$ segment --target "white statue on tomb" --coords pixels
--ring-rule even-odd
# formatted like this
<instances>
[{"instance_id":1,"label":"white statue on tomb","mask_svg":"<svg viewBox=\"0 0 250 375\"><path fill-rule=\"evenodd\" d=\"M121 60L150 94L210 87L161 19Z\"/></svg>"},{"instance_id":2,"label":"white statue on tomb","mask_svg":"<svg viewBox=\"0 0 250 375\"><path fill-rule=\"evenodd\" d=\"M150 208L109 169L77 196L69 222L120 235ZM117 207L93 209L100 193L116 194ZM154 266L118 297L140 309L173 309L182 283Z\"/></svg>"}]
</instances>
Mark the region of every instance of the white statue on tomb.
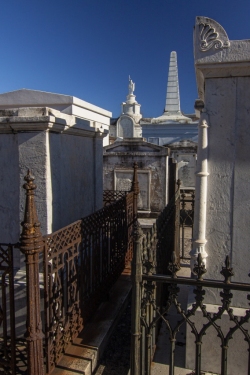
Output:
<instances>
[{"instance_id":1,"label":"white statue on tomb","mask_svg":"<svg viewBox=\"0 0 250 375\"><path fill-rule=\"evenodd\" d=\"M129 75L129 86L128 87L129 91L129 95L133 95L133 93L135 90L135 84L130 77Z\"/></svg>"}]
</instances>

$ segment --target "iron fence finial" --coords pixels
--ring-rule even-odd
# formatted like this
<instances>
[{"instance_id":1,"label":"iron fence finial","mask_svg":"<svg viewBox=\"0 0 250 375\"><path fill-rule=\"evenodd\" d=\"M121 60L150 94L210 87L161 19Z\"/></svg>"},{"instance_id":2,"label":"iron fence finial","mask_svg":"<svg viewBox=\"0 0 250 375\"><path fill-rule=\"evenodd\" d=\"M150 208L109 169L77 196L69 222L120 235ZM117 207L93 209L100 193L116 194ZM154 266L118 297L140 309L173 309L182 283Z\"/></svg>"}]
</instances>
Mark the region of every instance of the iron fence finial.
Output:
<instances>
[{"instance_id":1,"label":"iron fence finial","mask_svg":"<svg viewBox=\"0 0 250 375\"><path fill-rule=\"evenodd\" d=\"M172 274L173 279L174 278L177 278L177 273L180 269L180 267L177 261L176 254L174 250L171 255L171 262L169 262L168 269Z\"/></svg>"},{"instance_id":2,"label":"iron fence finial","mask_svg":"<svg viewBox=\"0 0 250 375\"><path fill-rule=\"evenodd\" d=\"M42 248L43 242L42 235L40 229L40 223L38 220L37 213L34 196L35 194L36 186L34 182L35 178L28 169L27 175L23 179L27 182L22 186L26 191L26 201L24 215L24 219L21 224L23 228L20 239L21 246L20 247L21 251L25 254L30 252L35 253L33 252L38 251Z\"/></svg>"},{"instance_id":3,"label":"iron fence finial","mask_svg":"<svg viewBox=\"0 0 250 375\"><path fill-rule=\"evenodd\" d=\"M223 281L227 284L229 284L231 281L231 277L234 276L233 268L230 267L230 259L228 255L227 254L225 261L225 267L222 267L222 269L220 273L224 276L225 280Z\"/></svg>"},{"instance_id":4,"label":"iron fence finial","mask_svg":"<svg viewBox=\"0 0 250 375\"><path fill-rule=\"evenodd\" d=\"M205 264L203 262L202 257L200 252L199 252L197 260L197 264L196 262L193 269L193 273L197 275L198 276L198 280L201 281L204 279L202 277L207 271L205 267Z\"/></svg>"}]
</instances>

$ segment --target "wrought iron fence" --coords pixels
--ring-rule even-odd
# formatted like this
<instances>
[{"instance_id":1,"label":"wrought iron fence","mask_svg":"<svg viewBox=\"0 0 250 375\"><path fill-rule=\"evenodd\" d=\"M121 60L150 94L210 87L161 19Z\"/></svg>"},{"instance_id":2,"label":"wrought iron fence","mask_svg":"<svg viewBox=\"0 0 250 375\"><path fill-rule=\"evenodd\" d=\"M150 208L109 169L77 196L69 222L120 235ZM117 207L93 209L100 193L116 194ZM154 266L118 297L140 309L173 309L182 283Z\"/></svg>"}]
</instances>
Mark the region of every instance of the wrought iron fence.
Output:
<instances>
[{"instance_id":1,"label":"wrought iron fence","mask_svg":"<svg viewBox=\"0 0 250 375\"><path fill-rule=\"evenodd\" d=\"M145 289L142 283L142 278L143 274L152 275L156 272L166 273L170 273L169 266L171 259L171 255L173 254L178 265L180 261L179 244L180 206L180 184L178 180L177 184L178 188L168 205L164 209L151 229L145 235L137 222L134 231L135 240L134 249L134 255L132 265L132 309L131 332L132 336L131 345L131 375L140 375L149 374L152 354L155 347L159 329L159 322L155 321L156 313L152 305L148 303L146 294L152 292L153 299L158 306L162 306L167 292L165 287L159 287L156 294L156 290L153 286L150 291ZM146 322L155 322L150 332L147 328Z\"/></svg>"},{"instance_id":2,"label":"wrought iron fence","mask_svg":"<svg viewBox=\"0 0 250 375\"><path fill-rule=\"evenodd\" d=\"M45 350L46 372L50 373L58 362L69 344L76 337L83 327L80 307L79 304L79 289L80 284L78 278L81 271L79 265L79 255L82 238L82 222L80 220L50 235L44 237L45 242L44 251L44 295L45 329Z\"/></svg>"},{"instance_id":3,"label":"wrought iron fence","mask_svg":"<svg viewBox=\"0 0 250 375\"><path fill-rule=\"evenodd\" d=\"M1 291L0 308L0 372L7 375L11 374L12 375L16 375L16 348L15 343L16 339L15 334L15 314L14 291L13 259L13 251L14 245L8 244L0 243L0 287Z\"/></svg>"},{"instance_id":4,"label":"wrought iron fence","mask_svg":"<svg viewBox=\"0 0 250 375\"><path fill-rule=\"evenodd\" d=\"M87 319L91 316L117 279L131 258L131 241L128 236L133 223L133 215L129 214L133 211L133 191L95 213L76 222L50 235L44 237L45 241L44 256L44 284L45 336L46 343L45 347L47 370L49 374L58 362L68 346L78 335L82 329Z\"/></svg>"},{"instance_id":5,"label":"wrought iron fence","mask_svg":"<svg viewBox=\"0 0 250 375\"><path fill-rule=\"evenodd\" d=\"M192 243L193 234L194 214L195 192L195 190L186 190L182 189L180 193L180 258L188 260L190 259L189 253L191 249Z\"/></svg>"},{"instance_id":6,"label":"wrought iron fence","mask_svg":"<svg viewBox=\"0 0 250 375\"><path fill-rule=\"evenodd\" d=\"M79 334L87 320L94 312L126 266L131 262L133 250L133 225L135 221L137 212L136 201L138 192L134 191L115 194L106 192L106 196L113 197L109 204L93 214L75 222L51 234L42 237L35 207L34 192L36 188L33 177L29 171L25 179L26 200L25 214L19 249L25 255L26 269L27 322L26 343L23 347L26 355L24 372L28 375L44 375L44 369L47 374L52 372L68 346ZM1 289L0 310L0 324L3 328L0 332L0 375L2 368L4 374L13 375L17 372L15 325L13 262L13 245L0 244L0 285ZM44 302L43 308L40 302L39 261L43 258ZM134 184L137 180L137 166L135 166ZM41 319L41 311L44 311L44 320Z\"/></svg>"},{"instance_id":7,"label":"wrought iron fence","mask_svg":"<svg viewBox=\"0 0 250 375\"><path fill-rule=\"evenodd\" d=\"M104 190L103 195L103 202L104 206L105 206L109 204L113 203L119 199L123 198L125 196L129 193L129 191L111 190Z\"/></svg>"},{"instance_id":8,"label":"wrought iron fence","mask_svg":"<svg viewBox=\"0 0 250 375\"><path fill-rule=\"evenodd\" d=\"M176 259L180 262L180 248L179 243L180 239L179 235L180 229L180 184L178 180L177 186L178 186L177 190L172 198L168 204L161 213L157 219L156 223L157 233L157 257L159 261L157 262L158 272L168 273L168 265L171 259L172 253L175 250Z\"/></svg>"},{"instance_id":9,"label":"wrought iron fence","mask_svg":"<svg viewBox=\"0 0 250 375\"><path fill-rule=\"evenodd\" d=\"M132 337L131 354L131 375L151 375L151 365L155 349L158 329L160 324L165 323L166 339L170 341L168 354L169 374L173 375L176 361L175 355L178 341L178 333L184 325L188 325L195 344L194 361L194 370L191 374L198 375L203 374L202 364L204 341L213 329L220 340L217 352L221 351L221 375L228 375L228 359L229 341L234 338L237 332L241 334L242 342L246 341L248 345L248 360L245 364L245 373L250 374L250 337L246 325L250 320L250 311L247 307L242 317L237 316L232 307L233 291L246 293L246 306L248 305L247 301L250 300L250 284L231 282L231 278L234 274L227 257L225 263L220 272L224 278L223 281L202 279L206 271L200 255L193 270L197 278L185 277L178 277L177 272L181 270L174 251L172 255L172 260L168 266L171 275L157 273L156 254L157 248L152 241L152 234L155 239L155 228L147 239L137 227L136 245L134 250L133 271ZM220 289L221 303L213 313L208 311L204 301L208 287L211 291ZM188 286L194 292L194 300L190 308L180 300L180 289L183 285ZM220 321L224 314L228 314L228 325L222 329ZM202 324L196 320L200 310L203 319ZM214 346L216 342L212 341L209 346ZM163 285L167 286L167 294L164 289ZM164 299L160 296L164 292ZM212 371L207 367L205 371ZM175 314L175 320L171 319ZM244 353L240 353L241 358Z\"/></svg>"}]
</instances>

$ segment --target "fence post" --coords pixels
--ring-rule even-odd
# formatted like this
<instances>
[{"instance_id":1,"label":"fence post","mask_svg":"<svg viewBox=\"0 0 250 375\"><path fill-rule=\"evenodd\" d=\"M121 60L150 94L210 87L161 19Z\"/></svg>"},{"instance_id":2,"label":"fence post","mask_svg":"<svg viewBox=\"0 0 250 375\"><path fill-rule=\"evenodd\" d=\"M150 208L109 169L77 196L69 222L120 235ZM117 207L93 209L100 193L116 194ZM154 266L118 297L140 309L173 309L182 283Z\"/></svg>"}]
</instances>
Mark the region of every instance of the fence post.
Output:
<instances>
[{"instance_id":1,"label":"fence post","mask_svg":"<svg viewBox=\"0 0 250 375\"><path fill-rule=\"evenodd\" d=\"M132 302L131 309L132 313L131 320L131 352L130 356L131 366L131 375L140 375L140 364L141 360L140 355L140 306L141 302L140 293L140 286L142 278L141 251L139 224L137 220L137 202L139 191L139 186L137 172L138 167L137 163L134 163L134 171L132 187L133 194L133 243L134 241L133 248L132 271Z\"/></svg>"},{"instance_id":2,"label":"fence post","mask_svg":"<svg viewBox=\"0 0 250 375\"><path fill-rule=\"evenodd\" d=\"M43 248L43 240L40 229L40 223L38 222L35 204L34 195L36 187L34 183L34 179L29 170L24 179L26 182L23 186L26 191L26 200L24 216L24 220L21 224L23 228L20 240L21 245L20 248L25 257L26 267L27 302L27 320L26 325L27 355L28 375L44 375L43 350L43 340L42 325L40 307L39 267L39 254Z\"/></svg>"},{"instance_id":3,"label":"fence post","mask_svg":"<svg viewBox=\"0 0 250 375\"><path fill-rule=\"evenodd\" d=\"M133 198L133 202L134 220L134 225L137 218L137 214L138 196L140 191L139 189L138 174L137 169L138 171L138 165L135 161L133 168L134 168L133 180L131 190L134 194Z\"/></svg>"},{"instance_id":4,"label":"fence post","mask_svg":"<svg viewBox=\"0 0 250 375\"><path fill-rule=\"evenodd\" d=\"M140 355L140 316L141 294L142 269L141 258L141 245L139 228L139 224L137 221L134 226L134 244L132 266L132 300L131 309L132 313L131 320L131 352L130 356L131 360L131 375L140 375L141 360Z\"/></svg>"}]
</instances>

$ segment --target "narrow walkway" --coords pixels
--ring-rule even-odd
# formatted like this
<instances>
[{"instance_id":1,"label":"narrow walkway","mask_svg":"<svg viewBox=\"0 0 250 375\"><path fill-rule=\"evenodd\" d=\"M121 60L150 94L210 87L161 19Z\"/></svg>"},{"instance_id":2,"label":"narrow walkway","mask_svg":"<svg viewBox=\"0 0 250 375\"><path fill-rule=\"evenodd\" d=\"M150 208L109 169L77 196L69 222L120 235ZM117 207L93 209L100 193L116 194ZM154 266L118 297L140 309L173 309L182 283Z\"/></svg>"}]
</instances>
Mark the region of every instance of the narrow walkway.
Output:
<instances>
[{"instance_id":1,"label":"narrow walkway","mask_svg":"<svg viewBox=\"0 0 250 375\"><path fill-rule=\"evenodd\" d=\"M90 323L86 325L82 332L72 345L67 348L66 352L51 375L77 375L81 374L88 375L92 375L95 371L101 371L100 365L97 370L96 369L107 345L110 346L110 338L126 307L131 293L131 284L129 272L125 271L120 277L110 292L109 299L100 306ZM118 375L123 375L120 371L111 373ZM107 374L110 372L100 372L98 374ZM129 354L129 345L126 344ZM130 328L128 331L130 337ZM114 347L118 346L115 343Z\"/></svg>"},{"instance_id":2,"label":"narrow walkway","mask_svg":"<svg viewBox=\"0 0 250 375\"><path fill-rule=\"evenodd\" d=\"M101 359L98 367L94 375L127 375L129 371L130 365L130 347L131 335L130 331L131 325L131 298L129 298L128 303L110 339Z\"/></svg>"}]
</instances>

